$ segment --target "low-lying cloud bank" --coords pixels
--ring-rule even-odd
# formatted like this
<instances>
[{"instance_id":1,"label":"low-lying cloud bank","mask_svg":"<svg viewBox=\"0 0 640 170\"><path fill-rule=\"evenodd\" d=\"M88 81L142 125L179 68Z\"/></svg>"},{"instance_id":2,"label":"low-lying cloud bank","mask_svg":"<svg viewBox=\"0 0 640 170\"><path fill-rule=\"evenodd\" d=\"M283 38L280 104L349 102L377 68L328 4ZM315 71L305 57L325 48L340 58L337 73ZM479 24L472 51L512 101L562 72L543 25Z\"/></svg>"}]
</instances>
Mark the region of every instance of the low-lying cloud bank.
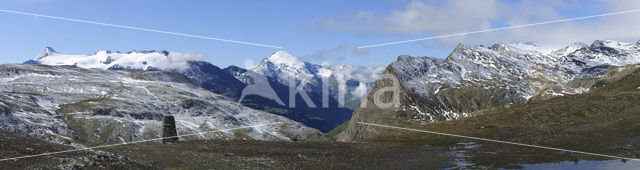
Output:
<instances>
[{"instance_id":1,"label":"low-lying cloud bank","mask_svg":"<svg viewBox=\"0 0 640 170\"><path fill-rule=\"evenodd\" d=\"M126 53L113 52L101 50L92 55L71 55L59 53L50 48L46 48L44 52L34 60L40 63L50 65L74 65L79 67L88 68L111 69L124 69L149 70L156 69L185 71L189 66L188 61L200 61L204 58L201 54L181 53L162 51L134 51Z\"/></svg>"}]
</instances>

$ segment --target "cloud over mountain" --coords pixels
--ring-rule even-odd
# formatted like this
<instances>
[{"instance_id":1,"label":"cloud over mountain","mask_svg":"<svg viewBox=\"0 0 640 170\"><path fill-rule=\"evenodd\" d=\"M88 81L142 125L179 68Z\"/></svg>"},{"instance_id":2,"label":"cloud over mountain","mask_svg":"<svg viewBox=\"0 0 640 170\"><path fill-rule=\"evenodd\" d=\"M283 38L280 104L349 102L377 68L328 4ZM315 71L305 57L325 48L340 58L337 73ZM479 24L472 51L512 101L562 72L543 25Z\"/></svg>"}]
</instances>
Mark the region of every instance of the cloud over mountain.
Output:
<instances>
[{"instance_id":1,"label":"cloud over mountain","mask_svg":"<svg viewBox=\"0 0 640 170\"><path fill-rule=\"evenodd\" d=\"M116 69L127 68L125 69L148 70L156 69L171 70L185 70L189 68L188 61L202 61L203 56L199 54L181 53L162 51L132 51L127 53L113 52L103 50L99 51L92 55L74 55L60 54L48 46L40 55L35 58L35 61L43 64L52 65L73 65L85 68Z\"/></svg>"}]
</instances>

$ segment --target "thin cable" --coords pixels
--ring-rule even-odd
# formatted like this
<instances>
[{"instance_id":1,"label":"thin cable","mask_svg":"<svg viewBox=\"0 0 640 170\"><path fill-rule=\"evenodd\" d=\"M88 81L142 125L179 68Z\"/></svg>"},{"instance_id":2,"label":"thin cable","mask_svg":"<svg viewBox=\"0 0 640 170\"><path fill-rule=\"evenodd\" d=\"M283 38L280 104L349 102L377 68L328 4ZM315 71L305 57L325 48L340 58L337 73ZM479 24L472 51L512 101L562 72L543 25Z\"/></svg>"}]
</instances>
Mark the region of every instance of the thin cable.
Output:
<instances>
[{"instance_id":1,"label":"thin cable","mask_svg":"<svg viewBox=\"0 0 640 170\"><path fill-rule=\"evenodd\" d=\"M197 134L201 134L217 132L224 131L235 130L249 128L276 124L280 124L283 122L277 122L275 123L264 124L249 126L244 126L235 128L219 130L212 131L206 132L202 132L184 135L173 136L144 140L139 141L127 142L115 144L97 146L93 147L75 149L55 152L51 152L39 154L31 155L16 157L12 158L0 159L0 162L11 160L16 160L20 159L36 157L64 153L80 151L97 149L100 148L112 147L116 146L132 144L141 143L152 141L154 141L171 138L193 136Z\"/></svg>"},{"instance_id":2,"label":"thin cable","mask_svg":"<svg viewBox=\"0 0 640 170\"><path fill-rule=\"evenodd\" d=\"M270 45L240 41L224 39L204 36L189 34L173 32L157 30L153 29L144 28L128 26L98 22L76 19L60 17L31 13L15 11L0 9L0 12L32 16L39 17L62 20L77 22L91 24L106 26L120 28L144 31L159 33L174 35L203 39L220 41L240 44L251 45L265 47L281 49L282 47Z\"/></svg>"},{"instance_id":3,"label":"thin cable","mask_svg":"<svg viewBox=\"0 0 640 170\"><path fill-rule=\"evenodd\" d=\"M541 146L526 144L512 142L489 139L475 137L459 135L445 133L437 132L422 130L406 128L390 126L370 123L360 122L357 123L362 124L381 127L388 128L404 130L412 131L442 135L455 137L471 139L478 140L487 141L491 142L507 144L523 146L544 149L561 151L570 152L589 155L605 157L620 159L639 161L640 161L640 159L629 158L616 156L615 156L593 153L565 149L549 147Z\"/></svg>"}]
</instances>

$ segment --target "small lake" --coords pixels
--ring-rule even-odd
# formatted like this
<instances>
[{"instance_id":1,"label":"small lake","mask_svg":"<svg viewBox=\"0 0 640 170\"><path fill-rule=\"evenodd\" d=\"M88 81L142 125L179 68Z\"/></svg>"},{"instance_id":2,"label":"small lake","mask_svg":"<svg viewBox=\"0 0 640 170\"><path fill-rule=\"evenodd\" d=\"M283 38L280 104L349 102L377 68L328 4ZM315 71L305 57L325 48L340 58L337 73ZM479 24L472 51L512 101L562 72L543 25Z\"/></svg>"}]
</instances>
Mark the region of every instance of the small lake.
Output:
<instances>
[{"instance_id":1,"label":"small lake","mask_svg":"<svg viewBox=\"0 0 640 170\"><path fill-rule=\"evenodd\" d=\"M574 170L598 170L602 169L613 170L640 170L640 161L628 160L626 163L619 160L593 161L589 160L580 160L579 162L565 161L566 162L550 163L535 164L525 165L519 165L524 167L524 169L553 169Z\"/></svg>"}]
</instances>

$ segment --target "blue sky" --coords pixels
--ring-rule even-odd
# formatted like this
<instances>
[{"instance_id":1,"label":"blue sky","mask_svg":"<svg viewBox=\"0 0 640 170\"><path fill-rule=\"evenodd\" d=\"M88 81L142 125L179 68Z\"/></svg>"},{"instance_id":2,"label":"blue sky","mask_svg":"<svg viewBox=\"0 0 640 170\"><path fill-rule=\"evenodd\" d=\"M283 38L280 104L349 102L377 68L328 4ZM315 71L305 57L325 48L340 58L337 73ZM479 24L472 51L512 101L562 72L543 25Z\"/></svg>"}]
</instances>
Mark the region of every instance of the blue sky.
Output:
<instances>
[{"instance_id":1,"label":"blue sky","mask_svg":"<svg viewBox=\"0 0 640 170\"><path fill-rule=\"evenodd\" d=\"M556 19L560 19L640 8L640 3L632 1L614 1L602 0L580 1L575 0L559 1L534 0L504 1L493 0L473 1L420 1L398 0L363 1L334 0L318 1L260 1L254 0L222 1L171 1L167 0L149 1L116 0L108 1L89 0L85 1L45 0L8 0L0 2L0 9L11 10L145 28L280 46L290 53L313 63L320 63L376 66L390 64L400 55L447 57L457 43L483 44L518 41L533 42L551 49L574 42L588 43L596 39L610 39L636 42L640 37L640 30L635 22L640 19L639 14L629 14L530 28L378 47L356 52L354 47L453 33L500 27ZM233 65L243 66L246 60L257 62L273 53L277 49L125 29L5 13L0 13L0 63L19 63L33 58L48 46L67 54L91 54L100 49L125 52L133 50L165 50L177 52L203 54L206 60L222 67Z\"/></svg>"}]
</instances>

